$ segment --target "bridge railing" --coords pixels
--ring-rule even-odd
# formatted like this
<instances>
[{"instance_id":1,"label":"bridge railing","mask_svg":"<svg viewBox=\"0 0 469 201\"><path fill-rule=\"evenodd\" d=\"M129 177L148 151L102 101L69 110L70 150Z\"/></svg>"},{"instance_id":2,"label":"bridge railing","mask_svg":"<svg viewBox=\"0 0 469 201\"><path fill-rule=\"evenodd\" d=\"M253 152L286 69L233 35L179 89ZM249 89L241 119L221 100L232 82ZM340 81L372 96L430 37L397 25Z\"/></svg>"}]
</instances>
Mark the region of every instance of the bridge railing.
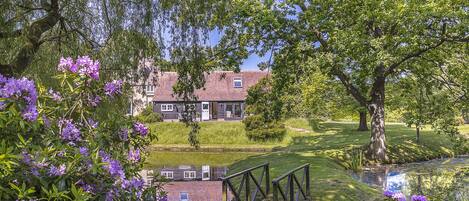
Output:
<instances>
[{"instance_id":1,"label":"bridge railing","mask_svg":"<svg viewBox=\"0 0 469 201\"><path fill-rule=\"evenodd\" d=\"M270 189L269 163L266 163L250 168L226 177L221 178L222 180L222 201L252 201L261 199L267 199ZM241 178L239 183L239 187L236 188L234 184L234 180ZM253 172L261 170L261 174L256 177ZM250 188L253 184L255 188Z\"/></svg>"},{"instance_id":2,"label":"bridge railing","mask_svg":"<svg viewBox=\"0 0 469 201\"><path fill-rule=\"evenodd\" d=\"M309 164L305 164L292 170L277 178L272 181L273 187L273 201L298 201L303 200L307 201L311 200L310 189L310 179ZM298 179L297 174L301 172L301 181ZM281 183L286 180L285 184Z\"/></svg>"}]
</instances>

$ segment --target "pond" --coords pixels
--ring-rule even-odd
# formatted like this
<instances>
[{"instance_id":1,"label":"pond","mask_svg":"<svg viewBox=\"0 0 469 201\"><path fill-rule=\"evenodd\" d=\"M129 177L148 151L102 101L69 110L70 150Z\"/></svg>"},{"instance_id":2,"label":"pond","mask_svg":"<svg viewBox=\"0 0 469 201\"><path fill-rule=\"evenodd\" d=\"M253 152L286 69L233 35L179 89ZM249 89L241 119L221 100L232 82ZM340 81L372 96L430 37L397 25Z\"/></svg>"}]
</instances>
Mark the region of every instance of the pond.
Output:
<instances>
[{"instance_id":1,"label":"pond","mask_svg":"<svg viewBox=\"0 0 469 201\"><path fill-rule=\"evenodd\" d=\"M357 173L351 173L354 178L372 186L395 192L401 192L409 198L412 195L425 195L430 200L469 201L469 156L459 156L461 157L446 159L439 159L423 162L403 164L401 165L391 165L369 168Z\"/></svg>"}]
</instances>

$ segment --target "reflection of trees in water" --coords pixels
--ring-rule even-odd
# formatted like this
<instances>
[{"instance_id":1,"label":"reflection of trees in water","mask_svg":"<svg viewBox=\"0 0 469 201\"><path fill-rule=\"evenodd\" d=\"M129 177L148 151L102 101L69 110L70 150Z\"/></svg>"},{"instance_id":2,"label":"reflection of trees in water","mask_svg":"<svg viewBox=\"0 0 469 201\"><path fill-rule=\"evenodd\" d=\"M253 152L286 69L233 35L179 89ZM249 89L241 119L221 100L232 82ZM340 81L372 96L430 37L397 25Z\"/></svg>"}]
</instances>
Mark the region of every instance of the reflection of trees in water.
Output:
<instances>
[{"instance_id":1,"label":"reflection of trees in water","mask_svg":"<svg viewBox=\"0 0 469 201\"><path fill-rule=\"evenodd\" d=\"M426 195L429 200L446 200L465 201L469 201L469 168L460 168L453 171L434 169L436 170L424 170L425 174L422 174L421 171L411 172L407 174L407 178L409 194L421 194Z\"/></svg>"}]
</instances>

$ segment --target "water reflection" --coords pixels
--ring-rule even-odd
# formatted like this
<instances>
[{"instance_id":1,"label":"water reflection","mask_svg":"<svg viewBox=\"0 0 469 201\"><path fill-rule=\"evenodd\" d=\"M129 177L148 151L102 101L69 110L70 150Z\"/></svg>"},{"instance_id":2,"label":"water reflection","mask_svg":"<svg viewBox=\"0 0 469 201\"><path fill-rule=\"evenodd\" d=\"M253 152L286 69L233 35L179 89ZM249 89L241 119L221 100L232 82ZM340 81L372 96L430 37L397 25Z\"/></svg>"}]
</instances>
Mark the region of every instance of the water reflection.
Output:
<instances>
[{"instance_id":1,"label":"water reflection","mask_svg":"<svg viewBox=\"0 0 469 201\"><path fill-rule=\"evenodd\" d=\"M167 191L168 201L192 200L209 201L217 201L222 200L222 182L220 178L225 176L228 170L229 169L225 166L218 167L206 165L199 166L189 165L181 165L177 166L165 166L157 168L147 169L140 172L140 174L144 180L146 185L151 185L160 182L164 183L163 188L166 193Z\"/></svg>"},{"instance_id":2,"label":"water reflection","mask_svg":"<svg viewBox=\"0 0 469 201\"><path fill-rule=\"evenodd\" d=\"M416 194L425 195L431 200L469 201L469 156L451 159L442 159L425 162L400 165L393 165L367 169L359 173L353 173L354 177L359 180L370 185L382 188L383 190L387 190L395 192L401 192L407 196Z\"/></svg>"}]
</instances>

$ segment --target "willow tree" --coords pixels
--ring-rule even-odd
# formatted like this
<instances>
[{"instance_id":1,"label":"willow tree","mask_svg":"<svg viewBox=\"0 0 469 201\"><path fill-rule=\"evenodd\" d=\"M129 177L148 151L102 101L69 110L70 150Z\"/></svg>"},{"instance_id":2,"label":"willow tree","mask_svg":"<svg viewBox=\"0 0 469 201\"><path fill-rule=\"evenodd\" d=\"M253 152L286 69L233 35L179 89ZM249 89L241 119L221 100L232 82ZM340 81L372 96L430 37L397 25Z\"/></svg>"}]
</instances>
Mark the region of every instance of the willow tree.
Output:
<instances>
[{"instance_id":1,"label":"willow tree","mask_svg":"<svg viewBox=\"0 0 469 201\"><path fill-rule=\"evenodd\" d=\"M358 104L366 108L371 116L371 135L367 153L370 160L387 161L385 131L385 87L388 79L401 79L407 73L419 73L418 69L413 69L412 63L417 62L427 53L444 54L442 47L450 47L455 44L462 45L468 42L468 27L467 6L464 1L427 1L423 3L415 1L341 1L330 0L320 1L305 1L300 0L283 2L271 1L233 1L229 12L217 19L224 25L224 35L220 47L233 45L241 49L247 49L260 55L270 53L275 54L272 65L273 73L278 69L295 69L298 62L310 59L333 79L339 80ZM438 68L431 65L426 68ZM368 89L365 92L359 89Z\"/></svg>"}]
</instances>

